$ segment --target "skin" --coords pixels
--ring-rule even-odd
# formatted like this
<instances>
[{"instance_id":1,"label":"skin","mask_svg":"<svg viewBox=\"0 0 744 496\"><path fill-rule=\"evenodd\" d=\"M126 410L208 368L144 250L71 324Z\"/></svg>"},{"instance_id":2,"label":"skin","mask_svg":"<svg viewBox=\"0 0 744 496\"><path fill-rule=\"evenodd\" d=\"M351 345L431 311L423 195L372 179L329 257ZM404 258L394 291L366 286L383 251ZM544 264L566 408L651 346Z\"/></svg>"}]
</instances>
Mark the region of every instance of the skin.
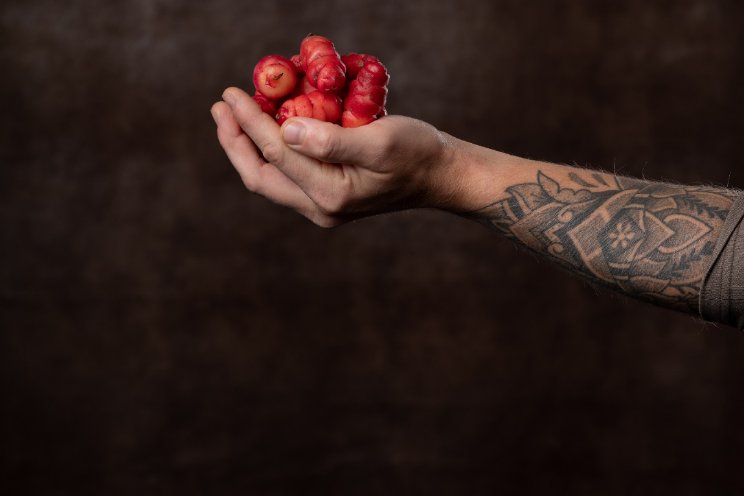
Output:
<instances>
[{"instance_id":1,"label":"skin","mask_svg":"<svg viewBox=\"0 0 744 496\"><path fill-rule=\"evenodd\" d=\"M286 207L292 208L319 226L332 227L367 216L403 209L424 207L442 209L489 226L518 244L588 281L660 306L696 314L700 287L723 223L739 192L722 188L670 184L618 176L612 173L523 159L460 140L421 121L401 116L386 116L360 128L347 128L306 118L290 118L280 128L246 93L236 88L228 88L211 110L217 126L217 138L248 189ZM298 142L292 144L290 126L301 124L305 129Z\"/></svg>"},{"instance_id":2,"label":"skin","mask_svg":"<svg viewBox=\"0 0 744 496\"><path fill-rule=\"evenodd\" d=\"M254 68L253 77L253 82L256 90L268 98L275 100L281 99L290 94L297 84L298 78L296 71L292 62L287 58L277 55L268 55L260 60Z\"/></svg>"},{"instance_id":3,"label":"skin","mask_svg":"<svg viewBox=\"0 0 744 496\"><path fill-rule=\"evenodd\" d=\"M345 85L345 69L340 57L333 43L327 38L316 35L310 35L301 42L299 60L303 70L306 74L310 83L318 89L324 91L338 91Z\"/></svg>"}]
</instances>

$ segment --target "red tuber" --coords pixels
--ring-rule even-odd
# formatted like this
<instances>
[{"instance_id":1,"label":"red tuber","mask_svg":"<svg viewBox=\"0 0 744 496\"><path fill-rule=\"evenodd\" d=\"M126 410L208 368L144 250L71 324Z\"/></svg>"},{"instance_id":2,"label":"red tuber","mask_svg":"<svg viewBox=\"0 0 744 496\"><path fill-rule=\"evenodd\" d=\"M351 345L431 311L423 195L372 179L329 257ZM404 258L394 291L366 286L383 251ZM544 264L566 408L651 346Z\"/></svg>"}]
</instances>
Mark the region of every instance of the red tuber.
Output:
<instances>
[{"instance_id":1,"label":"red tuber","mask_svg":"<svg viewBox=\"0 0 744 496\"><path fill-rule=\"evenodd\" d=\"M302 65L302 59L300 55L301 54L295 54L290 59L299 74L304 74L304 69Z\"/></svg>"},{"instance_id":2,"label":"red tuber","mask_svg":"<svg viewBox=\"0 0 744 496\"><path fill-rule=\"evenodd\" d=\"M277 103L258 92L253 95L253 99L258 103L261 108L263 112L273 116L276 112L277 108L276 104Z\"/></svg>"},{"instance_id":3,"label":"red tuber","mask_svg":"<svg viewBox=\"0 0 744 496\"><path fill-rule=\"evenodd\" d=\"M376 57L366 56L369 57L358 72L356 79L352 80L349 86L348 92L344 100L344 110L341 123L343 127L358 127L369 123L386 114L385 106L389 76L383 64ZM349 54L357 56L360 54Z\"/></svg>"},{"instance_id":4,"label":"red tuber","mask_svg":"<svg viewBox=\"0 0 744 496\"><path fill-rule=\"evenodd\" d=\"M291 99L285 101L279 109L276 115L276 120L280 125L286 120L291 117L297 116L304 117L310 117L327 122L338 123L341 117L342 109L342 103L340 98L333 93L316 90L305 95L303 94Z\"/></svg>"},{"instance_id":5,"label":"red tuber","mask_svg":"<svg viewBox=\"0 0 744 496\"><path fill-rule=\"evenodd\" d=\"M301 43L299 56L294 56L292 61L300 67L306 74L310 83L321 91L337 91L343 88L346 82L345 66L331 41L323 36L309 35Z\"/></svg>"},{"instance_id":6,"label":"red tuber","mask_svg":"<svg viewBox=\"0 0 744 496\"><path fill-rule=\"evenodd\" d=\"M294 89L298 81L298 77L296 69L291 60L279 55L267 55L260 60L255 66L253 74L253 82L257 91L266 97L273 100L278 100L290 94Z\"/></svg>"},{"instance_id":7,"label":"red tuber","mask_svg":"<svg viewBox=\"0 0 744 496\"><path fill-rule=\"evenodd\" d=\"M310 117L339 124L345 127L359 127L388 114L385 107L389 77L387 70L378 58L370 54L352 53L340 56L334 45L328 38L317 35L309 35L302 40L299 53L287 58L280 55L269 55L262 58L254 67L253 80L256 90L253 98L265 113L271 115L281 124L290 117L297 116Z\"/></svg>"},{"instance_id":8,"label":"red tuber","mask_svg":"<svg viewBox=\"0 0 744 496\"><path fill-rule=\"evenodd\" d=\"M293 91L287 98L294 98L300 95L307 95L314 91L319 91L315 87L310 84L307 78L307 76L303 76Z\"/></svg>"},{"instance_id":9,"label":"red tuber","mask_svg":"<svg viewBox=\"0 0 744 496\"><path fill-rule=\"evenodd\" d=\"M380 62L378 58L372 55L355 53L349 53L341 57L342 61L346 67L346 73L347 79L351 80L356 79L359 72L365 64L367 62Z\"/></svg>"}]
</instances>

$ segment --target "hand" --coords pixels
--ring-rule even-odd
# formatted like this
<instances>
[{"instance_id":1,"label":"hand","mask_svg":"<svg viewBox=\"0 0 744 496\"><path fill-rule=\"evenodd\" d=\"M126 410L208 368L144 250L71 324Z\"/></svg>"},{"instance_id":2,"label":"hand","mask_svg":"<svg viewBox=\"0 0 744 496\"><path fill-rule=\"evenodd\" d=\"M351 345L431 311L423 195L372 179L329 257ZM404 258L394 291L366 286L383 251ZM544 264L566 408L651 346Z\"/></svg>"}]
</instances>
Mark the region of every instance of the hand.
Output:
<instances>
[{"instance_id":1,"label":"hand","mask_svg":"<svg viewBox=\"0 0 744 496\"><path fill-rule=\"evenodd\" d=\"M295 210L319 226L332 227L353 219L380 213L418 207L444 208L451 201L458 181L453 179L453 149L457 140L421 121L401 116L386 116L360 128L346 128L312 119L298 117L287 120L280 128L271 116L264 113L249 95L237 88L228 88L223 95L224 102L213 104L212 114L218 127L217 132L220 143L248 189Z\"/></svg>"}]
</instances>

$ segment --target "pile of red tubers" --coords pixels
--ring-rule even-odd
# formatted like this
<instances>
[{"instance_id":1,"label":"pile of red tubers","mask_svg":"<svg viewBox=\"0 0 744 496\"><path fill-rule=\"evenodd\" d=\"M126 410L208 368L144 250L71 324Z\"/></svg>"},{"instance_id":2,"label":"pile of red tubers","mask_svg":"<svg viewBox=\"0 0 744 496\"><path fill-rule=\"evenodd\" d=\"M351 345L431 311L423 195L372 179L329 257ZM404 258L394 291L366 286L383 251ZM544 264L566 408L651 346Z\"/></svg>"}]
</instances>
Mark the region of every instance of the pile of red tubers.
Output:
<instances>
[{"instance_id":1,"label":"pile of red tubers","mask_svg":"<svg viewBox=\"0 0 744 496\"><path fill-rule=\"evenodd\" d=\"M340 56L330 39L316 35L309 35L301 42L300 53L289 59L280 55L266 55L256 65L253 72L253 81L256 91L253 97L265 113L273 116L280 125L289 118L295 116L310 117L324 121L340 124L344 127L358 127L369 123L387 114L385 107L389 77L386 69L379 59L371 55L352 53Z\"/></svg>"}]
</instances>

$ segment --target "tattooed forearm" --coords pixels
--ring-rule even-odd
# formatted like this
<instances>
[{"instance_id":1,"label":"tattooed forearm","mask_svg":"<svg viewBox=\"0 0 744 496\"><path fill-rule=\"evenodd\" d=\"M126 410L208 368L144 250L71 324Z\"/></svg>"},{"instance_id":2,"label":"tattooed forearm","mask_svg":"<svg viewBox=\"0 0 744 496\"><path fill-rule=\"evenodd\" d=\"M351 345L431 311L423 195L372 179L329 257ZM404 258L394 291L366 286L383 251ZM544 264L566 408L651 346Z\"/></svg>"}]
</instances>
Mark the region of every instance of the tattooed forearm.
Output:
<instances>
[{"instance_id":1,"label":"tattooed forearm","mask_svg":"<svg viewBox=\"0 0 744 496\"><path fill-rule=\"evenodd\" d=\"M573 168L568 174L554 174L549 171L537 170L535 181L509 185L503 198L470 215L491 226L533 251L553 259L565 268L592 281L644 300L697 314L700 285L710 262L717 237L736 196L733 191L700 186L686 186L660 183Z\"/></svg>"}]
</instances>

